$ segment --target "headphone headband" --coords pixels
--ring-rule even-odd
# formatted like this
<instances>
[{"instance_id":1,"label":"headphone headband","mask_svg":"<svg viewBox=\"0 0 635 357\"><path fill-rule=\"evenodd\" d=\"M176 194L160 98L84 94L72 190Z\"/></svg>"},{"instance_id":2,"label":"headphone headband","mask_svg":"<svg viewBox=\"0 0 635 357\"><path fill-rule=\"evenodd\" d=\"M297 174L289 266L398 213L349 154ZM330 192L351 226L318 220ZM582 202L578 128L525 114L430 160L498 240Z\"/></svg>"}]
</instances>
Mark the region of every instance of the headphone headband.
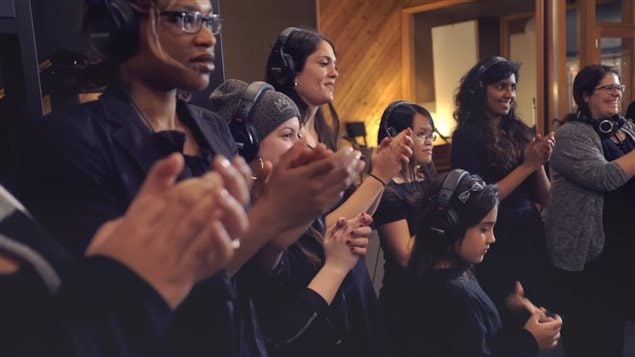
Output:
<instances>
[{"instance_id":1,"label":"headphone headband","mask_svg":"<svg viewBox=\"0 0 635 357\"><path fill-rule=\"evenodd\" d=\"M275 84L281 87L289 86L293 81L295 77L295 65L292 57L285 53L285 46L290 35L295 31L300 29L296 27L287 27L279 34L267 64L268 72Z\"/></svg>"},{"instance_id":2,"label":"headphone headband","mask_svg":"<svg viewBox=\"0 0 635 357\"><path fill-rule=\"evenodd\" d=\"M229 124L229 127L237 146L240 155L244 157L247 162L249 162L256 158L259 150L260 139L249 122L249 117L255 105L263 93L269 90L275 90L270 84L260 81L256 81L249 84L240 97L235 114Z\"/></svg>"},{"instance_id":3,"label":"headphone headband","mask_svg":"<svg viewBox=\"0 0 635 357\"><path fill-rule=\"evenodd\" d=\"M450 201L463 177L464 177L470 174L466 171L461 169L453 169L448 175L445 179L436 199L437 209L445 211L449 208Z\"/></svg>"},{"instance_id":4,"label":"headphone headband","mask_svg":"<svg viewBox=\"0 0 635 357\"><path fill-rule=\"evenodd\" d=\"M393 113L396 108L402 105L408 105L413 103L401 100L393 102L387 107L382 116L381 122L383 126L382 127L385 134L390 137L397 135L396 129L389 123L391 117Z\"/></svg>"},{"instance_id":5,"label":"headphone headband","mask_svg":"<svg viewBox=\"0 0 635 357\"><path fill-rule=\"evenodd\" d=\"M235 118L239 118L245 120L249 120L249 116L254 106L262 94L263 93L268 90L275 90L270 84L262 81L255 81L249 84L241 96L238 103L235 115Z\"/></svg>"},{"instance_id":6,"label":"headphone headband","mask_svg":"<svg viewBox=\"0 0 635 357\"><path fill-rule=\"evenodd\" d=\"M480 80L485 73L494 66L499 63L503 62L507 62L507 59L503 57L499 56L495 56L490 58L482 64L479 67L476 72L475 76Z\"/></svg>"}]
</instances>

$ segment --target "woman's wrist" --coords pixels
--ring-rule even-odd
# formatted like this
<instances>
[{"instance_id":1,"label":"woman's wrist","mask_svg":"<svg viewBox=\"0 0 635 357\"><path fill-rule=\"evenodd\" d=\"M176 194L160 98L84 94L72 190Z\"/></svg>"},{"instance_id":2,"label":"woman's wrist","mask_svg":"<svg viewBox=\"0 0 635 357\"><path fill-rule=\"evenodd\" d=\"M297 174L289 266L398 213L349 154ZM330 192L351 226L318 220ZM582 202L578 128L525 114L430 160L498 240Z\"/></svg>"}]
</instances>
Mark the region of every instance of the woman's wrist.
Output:
<instances>
[{"instance_id":1,"label":"woman's wrist","mask_svg":"<svg viewBox=\"0 0 635 357\"><path fill-rule=\"evenodd\" d=\"M371 172L371 173L367 175L372 179L377 181L385 187L388 184L389 180L389 179L382 178L381 176L376 173Z\"/></svg>"}]
</instances>

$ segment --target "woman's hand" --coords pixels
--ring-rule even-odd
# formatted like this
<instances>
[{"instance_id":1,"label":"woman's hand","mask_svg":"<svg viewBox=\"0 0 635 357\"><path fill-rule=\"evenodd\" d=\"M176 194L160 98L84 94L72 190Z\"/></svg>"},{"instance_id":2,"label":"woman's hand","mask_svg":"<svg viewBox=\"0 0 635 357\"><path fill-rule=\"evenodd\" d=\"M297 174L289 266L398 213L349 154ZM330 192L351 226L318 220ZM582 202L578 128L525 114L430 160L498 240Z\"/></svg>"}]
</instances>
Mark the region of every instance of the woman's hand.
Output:
<instances>
[{"instance_id":1,"label":"woman's hand","mask_svg":"<svg viewBox=\"0 0 635 357\"><path fill-rule=\"evenodd\" d=\"M538 169L546 162L545 159L547 155L547 149L545 145L543 145L541 136L538 134L528 143L524 151L524 159L523 164L529 168L530 172L534 172Z\"/></svg>"},{"instance_id":2,"label":"woman's hand","mask_svg":"<svg viewBox=\"0 0 635 357\"><path fill-rule=\"evenodd\" d=\"M413 154L413 150L412 129L407 129L393 137L386 137L375 150L371 156L372 170L372 174L382 180L386 184L401 171L403 165L408 164L410 159Z\"/></svg>"},{"instance_id":3,"label":"woman's hand","mask_svg":"<svg viewBox=\"0 0 635 357\"><path fill-rule=\"evenodd\" d=\"M348 220L344 218L337 219L336 225L327 230L323 243L326 259L324 266L346 274L355 266L360 256L366 255L368 243L368 237L371 232L369 225L372 220L368 214L362 213L356 217Z\"/></svg>"},{"instance_id":4,"label":"woman's hand","mask_svg":"<svg viewBox=\"0 0 635 357\"><path fill-rule=\"evenodd\" d=\"M550 349L556 346L560 337L560 332L563 322L560 316L556 315L548 321L542 322L544 313L539 310L533 313L524 326L524 329L528 330L536 340L540 350Z\"/></svg>"},{"instance_id":5,"label":"woman's hand","mask_svg":"<svg viewBox=\"0 0 635 357\"><path fill-rule=\"evenodd\" d=\"M345 189L350 186L363 167L360 163L361 153L350 148L343 148L334 153L323 145L319 145L314 149L310 149L302 141L292 147L280 160L272 172L262 191L262 195L259 200L270 206L270 212L275 213L277 221L286 222L284 230L289 229L297 225L312 221L332 207L342 196Z\"/></svg>"},{"instance_id":6,"label":"woman's hand","mask_svg":"<svg viewBox=\"0 0 635 357\"><path fill-rule=\"evenodd\" d=\"M193 284L215 274L226 265L233 254L232 240L245 231L248 225L247 218L243 206L225 189L221 174L213 173L175 183L177 177L183 167L183 158L179 154L174 154L156 163L150 171L142 187L123 217L106 223L100 228L87 250L86 255L103 255L118 261L127 266L153 286L173 309L188 295ZM231 229L226 229L222 222L231 222Z\"/></svg>"}]
</instances>

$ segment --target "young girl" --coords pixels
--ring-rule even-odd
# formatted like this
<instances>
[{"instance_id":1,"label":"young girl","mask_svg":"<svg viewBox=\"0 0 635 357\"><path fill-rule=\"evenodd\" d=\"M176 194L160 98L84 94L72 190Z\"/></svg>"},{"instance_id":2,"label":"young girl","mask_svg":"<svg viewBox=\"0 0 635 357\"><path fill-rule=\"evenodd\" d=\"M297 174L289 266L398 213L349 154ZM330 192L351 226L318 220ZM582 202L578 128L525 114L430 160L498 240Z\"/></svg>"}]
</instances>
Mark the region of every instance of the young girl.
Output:
<instances>
[{"instance_id":1,"label":"young girl","mask_svg":"<svg viewBox=\"0 0 635 357\"><path fill-rule=\"evenodd\" d=\"M410 331L406 351L410 355L512 355L537 353L539 349L553 348L557 343L562 320L556 315L552 318L546 316L544 311L535 307L522 294L522 287L517 283L517 292L508 299L508 307L517 312L531 313L530 317L521 323L522 328L502 326L497 309L486 293L481 288L471 270L471 266L482 262L491 244L495 243L494 230L498 209L498 194L495 186L486 184L477 176L462 170L453 170L446 176L432 183L427 189L408 270L415 282L406 304L409 314L408 326Z\"/></svg>"},{"instance_id":2,"label":"young girl","mask_svg":"<svg viewBox=\"0 0 635 357\"><path fill-rule=\"evenodd\" d=\"M378 143L390 136L409 128L413 130L413 159L388 184L373 219L379 233L385 260L383 283L379 298L383 319L392 344L391 349L392 354L398 354L400 349L404 345L399 339L404 336L404 332L400 330L402 326L403 312L399 312L403 299L403 294L409 285L406 275L406 267L409 259L415 232L416 215L422 204L423 190L436 175L432 159L433 142L435 138L433 121L429 112L421 106L403 101L397 101L389 105L382 116L378 138Z\"/></svg>"},{"instance_id":3,"label":"young girl","mask_svg":"<svg viewBox=\"0 0 635 357\"><path fill-rule=\"evenodd\" d=\"M260 323L266 335L270 354L313 355L364 355L380 353L380 339L376 298L363 260L371 231L369 226L372 220L366 213L351 219L339 219L336 224L325 232L321 216L308 232L289 232L276 239L276 243L269 245L262 250L248 270L239 277L248 284L255 302ZM282 93L271 90L265 92L257 99L247 120L259 142L258 156L263 160L277 165L282 155L297 141L300 128L297 106ZM227 121L231 120L240 99L248 84L237 80L227 80L216 89L210 97L213 107L224 108L221 112Z\"/></svg>"}]
</instances>

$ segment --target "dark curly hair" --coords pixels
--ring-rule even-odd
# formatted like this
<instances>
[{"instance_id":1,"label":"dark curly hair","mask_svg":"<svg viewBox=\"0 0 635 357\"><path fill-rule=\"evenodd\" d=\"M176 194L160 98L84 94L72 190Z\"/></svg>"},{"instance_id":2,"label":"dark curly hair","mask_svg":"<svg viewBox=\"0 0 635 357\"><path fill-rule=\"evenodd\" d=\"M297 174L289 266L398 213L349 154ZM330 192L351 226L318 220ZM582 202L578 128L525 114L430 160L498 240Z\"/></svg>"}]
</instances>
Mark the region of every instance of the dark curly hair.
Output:
<instances>
[{"instance_id":1,"label":"dark curly hair","mask_svg":"<svg viewBox=\"0 0 635 357\"><path fill-rule=\"evenodd\" d=\"M456 109L453 115L458 124L457 129L464 125L469 125L477 131L477 136L482 139L487 152L487 160L495 169L506 172L512 169L521 162L525 147L532 137L531 129L515 115L515 102L512 103L512 107L507 115L498 124L485 116L487 93L487 85L494 84L514 74L517 82L519 78L519 64L509 61L502 61L492 66L479 77L478 73L481 66L490 59L488 58L477 64L463 77L457 93L455 97Z\"/></svg>"}]
</instances>

